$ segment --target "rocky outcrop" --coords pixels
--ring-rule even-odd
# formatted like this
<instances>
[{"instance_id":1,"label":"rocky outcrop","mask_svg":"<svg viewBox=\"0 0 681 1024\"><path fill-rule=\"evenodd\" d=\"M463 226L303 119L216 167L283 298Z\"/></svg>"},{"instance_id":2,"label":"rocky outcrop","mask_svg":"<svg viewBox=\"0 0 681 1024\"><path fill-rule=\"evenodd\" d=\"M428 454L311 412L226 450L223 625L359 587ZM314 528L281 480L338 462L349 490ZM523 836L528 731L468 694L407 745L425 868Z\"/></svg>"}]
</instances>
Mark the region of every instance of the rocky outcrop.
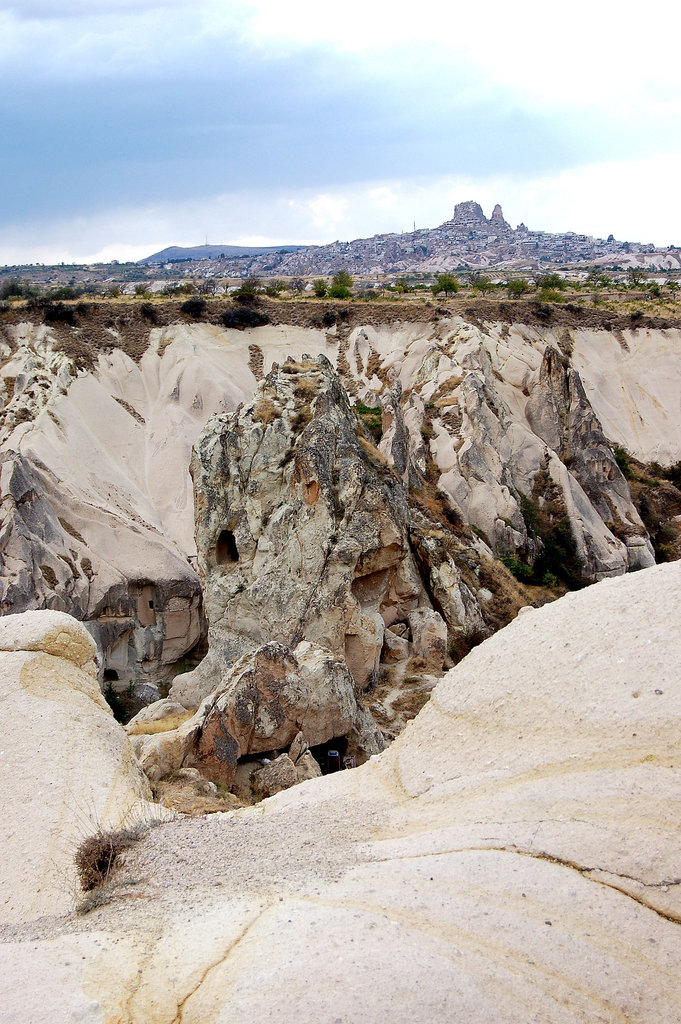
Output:
<instances>
[{"instance_id":1,"label":"rocky outcrop","mask_svg":"<svg viewBox=\"0 0 681 1024\"><path fill-rule=\"evenodd\" d=\"M94 643L85 628L72 617L57 611L33 611L0 617L0 682L2 694L0 725L3 783L3 810L0 833L3 855L0 861L0 918L5 925L71 911L78 892L74 856L79 843L91 834L111 830L161 816L161 810L152 806L150 788L134 757L129 742L101 694L97 680Z\"/></svg>"},{"instance_id":2,"label":"rocky outcrop","mask_svg":"<svg viewBox=\"0 0 681 1024\"><path fill-rule=\"evenodd\" d=\"M532 565L554 539L537 531L536 510L546 507L553 528L563 528L574 553L574 575L584 583L654 564L653 550L612 451L579 377L558 345L535 349L521 339L490 332L488 336L464 326L431 351L428 391L434 398L432 454L441 471L439 486L450 494L466 520L483 532L493 550L500 554L519 554ZM553 487L550 503L546 493Z\"/></svg>"},{"instance_id":3,"label":"rocky outcrop","mask_svg":"<svg viewBox=\"0 0 681 1024\"><path fill-rule=\"evenodd\" d=\"M239 1024L281 1017L282 1006L295 1005L298 1017L311 1023L365 1021L402 1020L425 1024L518 1022L672 1024L681 1014L676 966L681 958L681 887L678 869L678 759L681 748L681 691L677 668L681 652L681 567L677 562L606 581L525 614L479 647L440 682L426 708L387 751L360 768L303 784L237 813L164 824L133 850L110 903L83 920L68 918L3 936L0 996L4 1017L12 1021L101 1020L103 1024L227 1020Z\"/></svg>"},{"instance_id":4,"label":"rocky outcrop","mask_svg":"<svg viewBox=\"0 0 681 1024\"><path fill-rule=\"evenodd\" d=\"M172 692L184 700L191 687L194 701L217 687L222 669L244 653L273 640L293 649L303 638L323 647L346 662L359 689L365 690L377 681L386 626L408 622L411 614L422 608L439 623L440 640L452 629L484 626L475 598L466 584L435 523L411 508L399 479L364 432L328 359L290 361L272 371L259 388L253 403L228 416L213 418L197 445L192 462L200 572L209 624L209 657ZM446 642L429 647L429 662L441 669L446 656ZM395 405L393 418L402 433L405 427Z\"/></svg>"},{"instance_id":5,"label":"rocky outcrop","mask_svg":"<svg viewBox=\"0 0 681 1024\"><path fill-rule=\"evenodd\" d=\"M622 444L639 458L669 464L681 458L678 395L681 377L676 331L570 329L478 322L474 304L466 317L450 317L424 307L421 321L401 306L402 322L387 320L385 308L358 323L357 312L329 328L286 326L240 331L184 322L147 330L131 359L114 317L102 336L104 318L80 316L74 330L30 323L5 325L0 343L0 436L3 486L0 513L0 598L4 612L47 607L66 611L87 622L97 642L100 680L115 687L168 683L205 634L195 560L190 452L207 419L215 412L232 413L241 402L250 404L258 378L288 356L322 352L345 373L344 381L373 407L382 407L383 433L377 447L407 492L417 495L428 472L448 509L484 537L492 552L536 565L555 538L573 551L569 574L577 584L651 563L651 551L612 458L611 442ZM353 628L358 659L369 657L371 679L379 632L366 615ZM266 402L253 421L253 429L274 429ZM451 614L434 591L428 598L452 629Z\"/></svg>"},{"instance_id":6,"label":"rocky outcrop","mask_svg":"<svg viewBox=\"0 0 681 1024\"><path fill-rule=\"evenodd\" d=\"M619 549L612 549L611 557L615 563L618 556L625 559L629 569L640 569L654 564L654 554L644 526L633 503L628 485L617 464L616 458L588 399L578 373L570 367L567 357L555 348L547 347L542 361L538 380L530 395L526 407L526 417L533 430L558 457L582 489L591 507L619 543ZM581 551L583 563L598 574L600 565L606 564L607 552L593 556L584 542ZM555 482L559 484L560 474L553 472Z\"/></svg>"},{"instance_id":7,"label":"rocky outcrop","mask_svg":"<svg viewBox=\"0 0 681 1024\"><path fill-rule=\"evenodd\" d=\"M249 755L288 749L302 732L306 744L317 746L333 739L348 736L361 718L351 675L343 662L331 656L328 651L304 640L292 651L273 641L242 658L201 708L199 728L183 762L198 767L205 776L231 785L239 758ZM362 760L384 748L378 733L373 748L362 751ZM295 759L289 758L293 769Z\"/></svg>"},{"instance_id":8,"label":"rocky outcrop","mask_svg":"<svg viewBox=\"0 0 681 1024\"><path fill-rule=\"evenodd\" d=\"M198 700L189 674L177 679L170 697L141 712L126 726L142 768L154 783L173 775L180 767L197 768L205 778L231 788L242 760L265 754L278 767L260 776L261 786L252 785L258 795L281 788L286 777L291 785L317 774L309 748L336 741L360 763L385 748L384 739L356 691L354 681L345 663L323 648L302 640L294 650L272 641L224 669L219 685L202 703L194 715L184 709L178 698L189 704ZM286 751L286 759L279 761L279 751ZM243 788L243 778L237 779L237 788Z\"/></svg>"},{"instance_id":9,"label":"rocky outcrop","mask_svg":"<svg viewBox=\"0 0 681 1024\"><path fill-rule=\"evenodd\" d=\"M132 683L155 686L166 679L182 656L198 642L205 628L202 619L201 596L196 572L169 544L141 524L121 545L121 538L111 526L111 515L104 508L92 508L64 491L52 472L15 452L0 452L0 603L4 613L46 608L66 612L85 622L98 646L98 674L105 684L122 690Z\"/></svg>"}]
</instances>

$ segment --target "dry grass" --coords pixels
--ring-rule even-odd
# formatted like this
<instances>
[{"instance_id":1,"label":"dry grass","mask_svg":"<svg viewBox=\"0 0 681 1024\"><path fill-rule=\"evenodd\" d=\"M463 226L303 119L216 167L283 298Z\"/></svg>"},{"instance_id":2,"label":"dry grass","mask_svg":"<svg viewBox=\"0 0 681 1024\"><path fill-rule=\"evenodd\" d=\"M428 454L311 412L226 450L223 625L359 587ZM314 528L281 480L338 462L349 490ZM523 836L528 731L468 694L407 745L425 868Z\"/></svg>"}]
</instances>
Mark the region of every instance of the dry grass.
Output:
<instances>
[{"instance_id":1,"label":"dry grass","mask_svg":"<svg viewBox=\"0 0 681 1024\"><path fill-rule=\"evenodd\" d=\"M319 380L309 377L301 377L296 383L296 397L301 398L309 403L319 392Z\"/></svg>"},{"instance_id":2,"label":"dry grass","mask_svg":"<svg viewBox=\"0 0 681 1024\"><path fill-rule=\"evenodd\" d=\"M140 825L129 828L113 831L99 829L92 835L85 838L76 850L75 859L79 882L84 892L89 892L104 885L108 882L121 854L141 839L146 833L146 827Z\"/></svg>"},{"instance_id":3,"label":"dry grass","mask_svg":"<svg viewBox=\"0 0 681 1024\"><path fill-rule=\"evenodd\" d=\"M154 735L173 731L190 719L195 712L188 710L183 713L178 712L177 714L170 715L160 720L146 723L142 722L132 728L129 735Z\"/></svg>"},{"instance_id":4,"label":"dry grass","mask_svg":"<svg viewBox=\"0 0 681 1024\"><path fill-rule=\"evenodd\" d=\"M274 402L269 398L263 396L256 404L254 408L254 419L266 427L274 421L279 416Z\"/></svg>"}]
</instances>

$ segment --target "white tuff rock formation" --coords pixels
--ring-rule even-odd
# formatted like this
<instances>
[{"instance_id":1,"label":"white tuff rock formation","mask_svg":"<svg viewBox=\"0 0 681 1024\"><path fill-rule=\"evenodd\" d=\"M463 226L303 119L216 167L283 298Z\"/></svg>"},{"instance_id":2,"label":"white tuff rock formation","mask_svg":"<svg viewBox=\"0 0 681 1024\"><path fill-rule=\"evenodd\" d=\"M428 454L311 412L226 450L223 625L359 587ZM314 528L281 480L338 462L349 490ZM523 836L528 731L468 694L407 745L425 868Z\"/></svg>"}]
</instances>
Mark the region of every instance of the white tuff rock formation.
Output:
<instances>
[{"instance_id":1,"label":"white tuff rock formation","mask_svg":"<svg viewBox=\"0 0 681 1024\"><path fill-rule=\"evenodd\" d=\"M425 309L421 321L371 324L371 309L352 309L353 322L339 321L328 327L268 326L242 332L206 323L146 327L148 346L137 361L124 353L117 327L106 328L106 351L92 343L92 367L79 369L60 347L64 331L28 322L4 327L0 347L0 428L2 496L0 508L0 599L3 612L45 608L67 611L86 622L98 644L98 672L122 690L131 682L166 683L203 633L194 557L192 489L188 471L191 449L210 415L251 402L258 379L289 356L324 353L339 370L350 391L383 408L385 432L379 448L406 483L413 483L431 456L438 468L437 486L497 552L532 556L535 546L522 514L523 496L544 504L576 544L576 574L589 581L651 562L647 540L612 461L609 443L619 443L640 459L668 465L681 459L681 352L678 329L590 329L484 322ZM74 342L88 348L88 319L74 332Z\"/></svg>"},{"instance_id":2,"label":"white tuff rock formation","mask_svg":"<svg viewBox=\"0 0 681 1024\"><path fill-rule=\"evenodd\" d=\"M473 592L463 579L442 529L410 507L402 485L364 433L327 358L305 358L275 367L259 387L252 404L211 420L195 449L193 464L198 562L209 624L209 654L194 672L175 681L171 696L195 703L217 687L221 674L235 659L273 640L292 648L305 638L344 660L361 691L376 683L387 627L416 623L419 610L431 625L412 629L418 651L435 671L441 670L447 655L447 630L484 630L484 621Z\"/></svg>"},{"instance_id":3,"label":"white tuff rock formation","mask_svg":"<svg viewBox=\"0 0 681 1024\"><path fill-rule=\"evenodd\" d=\"M0 679L2 710L0 718L0 760L2 776L3 813L0 825L0 917L4 923L15 923L70 911L78 888L73 857L80 842L90 834L161 815L161 810L152 806L149 785L134 757L130 743L101 694L97 681L94 644L86 629L72 617L61 612L35 611L0 617Z\"/></svg>"}]
</instances>

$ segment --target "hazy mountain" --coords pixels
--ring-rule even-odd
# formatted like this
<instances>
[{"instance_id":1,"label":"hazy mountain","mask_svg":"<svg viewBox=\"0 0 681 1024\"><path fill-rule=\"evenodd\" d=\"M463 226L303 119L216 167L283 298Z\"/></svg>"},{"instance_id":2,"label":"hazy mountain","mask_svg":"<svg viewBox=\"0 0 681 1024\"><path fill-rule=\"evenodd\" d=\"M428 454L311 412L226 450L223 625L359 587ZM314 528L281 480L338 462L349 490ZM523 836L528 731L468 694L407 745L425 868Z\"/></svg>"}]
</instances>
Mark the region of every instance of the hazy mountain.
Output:
<instances>
[{"instance_id":1,"label":"hazy mountain","mask_svg":"<svg viewBox=\"0 0 681 1024\"><path fill-rule=\"evenodd\" d=\"M141 264L148 264L173 262L189 260L196 261L245 256L258 256L270 253L291 253L305 247L300 245L260 246L211 245L206 244L192 247L170 246L137 262Z\"/></svg>"}]
</instances>

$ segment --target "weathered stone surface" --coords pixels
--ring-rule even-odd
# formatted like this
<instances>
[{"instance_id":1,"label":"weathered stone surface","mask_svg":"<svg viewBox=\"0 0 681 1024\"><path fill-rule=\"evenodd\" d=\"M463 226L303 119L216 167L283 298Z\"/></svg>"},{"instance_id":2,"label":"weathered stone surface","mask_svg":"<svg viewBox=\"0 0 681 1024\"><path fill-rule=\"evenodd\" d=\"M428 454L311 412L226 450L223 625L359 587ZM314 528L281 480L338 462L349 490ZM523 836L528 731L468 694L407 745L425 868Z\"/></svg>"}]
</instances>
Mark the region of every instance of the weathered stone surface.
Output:
<instances>
[{"instance_id":1,"label":"weathered stone surface","mask_svg":"<svg viewBox=\"0 0 681 1024\"><path fill-rule=\"evenodd\" d=\"M377 681L385 626L405 618L418 607L431 607L424 581L433 586L428 557L430 541L423 535L433 524L411 510L402 485L361 430L344 391L326 359L307 359L273 370L261 385L252 404L230 417L217 417L209 424L195 450L192 467L196 496L198 562L210 626L208 659L192 674L179 680L170 692L184 703L195 702L216 687L223 665L270 639L291 647L302 637L328 648L335 656L344 658L358 687L365 688ZM457 609L452 618L481 615L473 596L464 585L452 559L443 549L437 557L451 566L441 585L447 592L446 604ZM407 458L408 434L393 396L392 416Z\"/></svg>"},{"instance_id":2,"label":"weathered stone surface","mask_svg":"<svg viewBox=\"0 0 681 1024\"><path fill-rule=\"evenodd\" d=\"M261 797L269 797L296 784L298 780L296 767L288 755L284 753L268 764L263 766L253 773L251 777L251 782L254 792Z\"/></svg>"},{"instance_id":3,"label":"weathered stone surface","mask_svg":"<svg viewBox=\"0 0 681 1024\"><path fill-rule=\"evenodd\" d=\"M422 659L427 670L441 671L447 655L447 627L442 617L435 610L421 608L410 613L408 620L412 636L412 646L414 654Z\"/></svg>"},{"instance_id":4,"label":"weathered stone surface","mask_svg":"<svg viewBox=\"0 0 681 1024\"><path fill-rule=\"evenodd\" d=\"M410 654L410 644L404 637L398 636L389 629L384 632L384 646L381 656L381 660L386 663L390 663L403 661L409 658Z\"/></svg>"},{"instance_id":5,"label":"weathered stone surface","mask_svg":"<svg viewBox=\"0 0 681 1024\"><path fill-rule=\"evenodd\" d=\"M385 753L361 767L287 790L249 810L163 825L135 851L125 871L134 900L121 896L89 922L67 918L38 935L9 933L3 941L0 1004L8 1021L99 1019L103 1024L226 1020L239 1024L280 1018L282 1006L295 1005L298 1016L312 1024L384 1021L388 1006L391 1019L426 1024L525 1022L581 1024L600 1019L606 1024L670 1024L681 1019L677 966L681 957L681 885L678 879L678 821L681 688L677 667L681 654L681 564L674 563L601 583L521 616L474 651L439 683L429 704Z\"/></svg>"}]
</instances>

